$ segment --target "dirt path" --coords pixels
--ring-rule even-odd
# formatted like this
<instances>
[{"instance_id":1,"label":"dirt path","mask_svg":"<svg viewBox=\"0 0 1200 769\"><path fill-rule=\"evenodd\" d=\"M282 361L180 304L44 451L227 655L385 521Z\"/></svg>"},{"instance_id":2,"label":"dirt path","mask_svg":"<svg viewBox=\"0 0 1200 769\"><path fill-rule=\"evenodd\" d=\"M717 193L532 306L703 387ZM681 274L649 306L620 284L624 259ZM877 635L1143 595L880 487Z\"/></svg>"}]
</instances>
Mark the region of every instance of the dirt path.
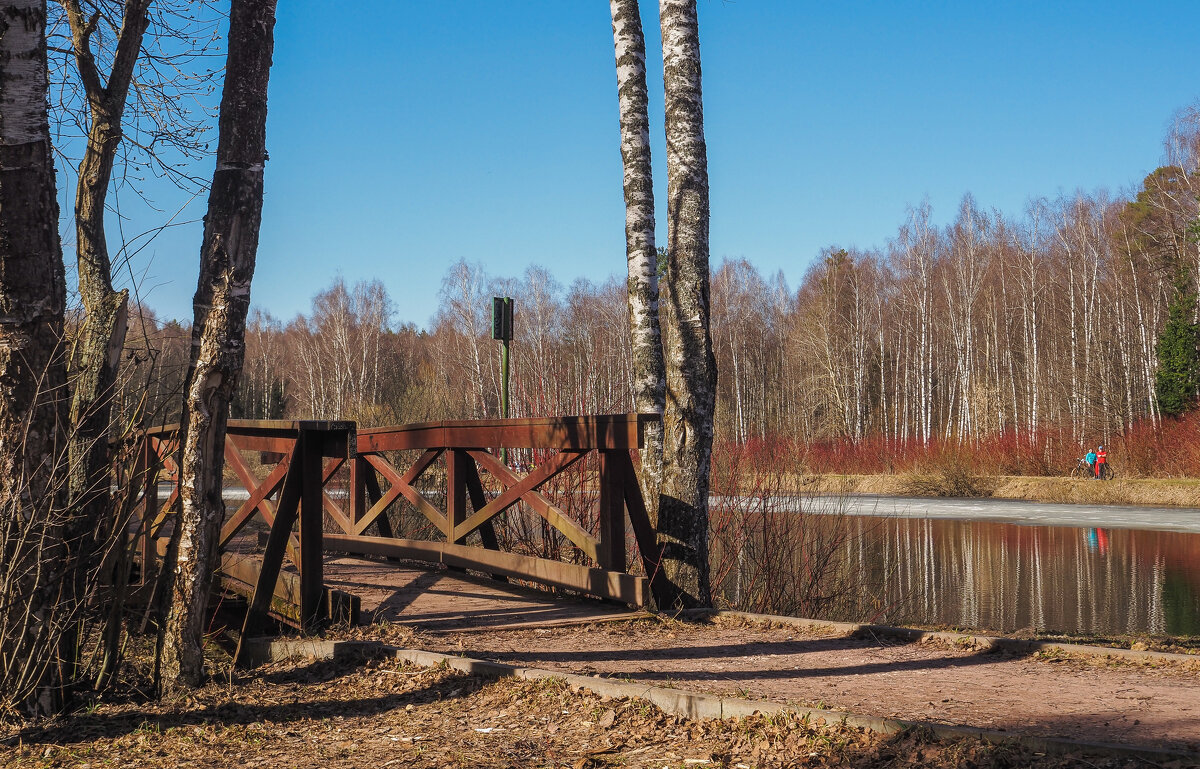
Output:
<instances>
[{"instance_id":1,"label":"dirt path","mask_svg":"<svg viewBox=\"0 0 1200 769\"><path fill-rule=\"evenodd\" d=\"M1133 664L1098 658L992 653L933 643L904 643L889 639L857 639L795 627L769 627L733 618L698 623L630 618L630 613L596 602L563 598L463 574L361 559L334 559L326 564L326 581L358 593L375 623L346 632L355 638L372 638L393 644L526 666L613 677L698 691L845 710L859 714L978 727L1027 734L1149 746L1164 745L1200 753L1200 659L1184 664Z\"/></svg>"},{"instance_id":2,"label":"dirt path","mask_svg":"<svg viewBox=\"0 0 1200 769\"><path fill-rule=\"evenodd\" d=\"M910 644L806 633L794 628L778 629L725 620L699 624L648 620L560 628L497 630L484 633L420 632L415 640L428 649L532 667L601 675L692 690L846 710L858 713L1102 742L1174 747L1200 753L1200 664L1127 664L1104 659L1038 655L1026 657L953 648L941 643Z\"/></svg>"}]
</instances>

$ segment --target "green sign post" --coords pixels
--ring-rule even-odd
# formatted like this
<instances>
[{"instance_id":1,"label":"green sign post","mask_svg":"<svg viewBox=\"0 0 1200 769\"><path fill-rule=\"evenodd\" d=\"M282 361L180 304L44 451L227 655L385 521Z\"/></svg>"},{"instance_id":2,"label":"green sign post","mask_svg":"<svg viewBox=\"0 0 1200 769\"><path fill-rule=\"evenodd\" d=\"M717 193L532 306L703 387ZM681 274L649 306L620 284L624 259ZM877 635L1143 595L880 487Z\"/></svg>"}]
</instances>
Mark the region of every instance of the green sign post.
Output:
<instances>
[{"instance_id":1,"label":"green sign post","mask_svg":"<svg viewBox=\"0 0 1200 769\"><path fill-rule=\"evenodd\" d=\"M513 299L509 297L493 297L492 314L492 338L501 342L501 381L500 404L501 418L509 418L509 372L510 346L513 336ZM501 448L500 454L501 462L507 464L507 452L506 448Z\"/></svg>"}]
</instances>

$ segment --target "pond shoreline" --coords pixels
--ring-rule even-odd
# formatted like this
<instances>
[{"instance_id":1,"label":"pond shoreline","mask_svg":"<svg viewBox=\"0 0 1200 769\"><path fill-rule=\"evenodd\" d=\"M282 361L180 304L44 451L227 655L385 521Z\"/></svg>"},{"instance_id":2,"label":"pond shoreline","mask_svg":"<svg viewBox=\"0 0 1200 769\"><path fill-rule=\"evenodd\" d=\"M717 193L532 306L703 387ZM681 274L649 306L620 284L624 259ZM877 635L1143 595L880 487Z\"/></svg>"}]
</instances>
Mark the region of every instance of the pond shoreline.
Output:
<instances>
[{"instance_id":1,"label":"pond shoreline","mask_svg":"<svg viewBox=\"0 0 1200 769\"><path fill-rule=\"evenodd\" d=\"M1036 476L1001 476L976 476L972 485L977 492L969 496L985 499L1004 499L1046 503L1120 505L1154 507L1200 508L1200 479L1122 478L1104 482L1066 477ZM953 494L930 494L929 489L936 486L936 479L911 473L880 475L853 475L819 474L790 476L787 480L788 490L803 493L871 495L885 497L917 497L962 496Z\"/></svg>"}]
</instances>

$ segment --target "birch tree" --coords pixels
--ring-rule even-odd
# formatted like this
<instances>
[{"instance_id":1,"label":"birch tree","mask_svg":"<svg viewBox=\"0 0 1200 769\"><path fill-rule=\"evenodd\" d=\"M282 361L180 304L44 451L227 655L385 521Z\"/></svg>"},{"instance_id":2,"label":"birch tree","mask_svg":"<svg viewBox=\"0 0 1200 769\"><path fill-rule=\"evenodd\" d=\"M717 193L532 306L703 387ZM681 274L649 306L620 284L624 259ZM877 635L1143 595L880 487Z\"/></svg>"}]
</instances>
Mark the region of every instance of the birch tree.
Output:
<instances>
[{"instance_id":1,"label":"birch tree","mask_svg":"<svg viewBox=\"0 0 1200 769\"><path fill-rule=\"evenodd\" d=\"M0 5L0 549L0 693L6 704L31 715L48 715L60 709L63 672L56 667L59 637L65 625L58 601L64 566L62 539L63 490L58 478L64 444L66 366L62 347L65 298L65 279L59 238L54 166L47 111L48 75L45 32L46 0L4 0Z\"/></svg>"},{"instance_id":2,"label":"birch tree","mask_svg":"<svg viewBox=\"0 0 1200 769\"><path fill-rule=\"evenodd\" d=\"M666 384L663 461L658 521L663 571L671 595L656 596L660 606L706 606L711 604L708 565L708 499L716 385L716 366L710 330L709 242L709 194L706 145L704 137L698 16L695 0L660 0L660 20L663 47L668 181L668 215L667 276L663 314Z\"/></svg>"},{"instance_id":3,"label":"birch tree","mask_svg":"<svg viewBox=\"0 0 1200 769\"><path fill-rule=\"evenodd\" d=\"M107 83L99 68L92 40L102 15L99 10L86 17L79 0L61 0L70 29L76 69L83 86L86 103L87 134L85 151L79 164L74 210L79 288L85 316L75 347L75 365L72 385L69 490L72 512L66 538L73 575L67 586L79 597L87 591L88 573L107 506L110 473L108 435L114 393L126 330L128 291L114 291L110 256L105 235L105 207L115 158L122 138L122 121L130 85L148 22L147 10L151 0L126 0Z\"/></svg>"},{"instance_id":4,"label":"birch tree","mask_svg":"<svg viewBox=\"0 0 1200 769\"><path fill-rule=\"evenodd\" d=\"M229 407L243 364L245 327L261 222L268 81L273 47L275 0L233 0L231 5L225 82L220 110L217 156L205 222L198 286L194 299L191 362L185 388L180 458L180 497L182 503L166 566L171 584L170 605L159 641L159 685L164 692L199 684L203 676L202 631L213 568L218 554L219 533L225 510L221 494L225 431Z\"/></svg>"},{"instance_id":5,"label":"birch tree","mask_svg":"<svg viewBox=\"0 0 1200 769\"><path fill-rule=\"evenodd\" d=\"M651 155L649 138L645 43L638 0L610 0L617 73L626 221L625 225L628 287L627 293L633 374L633 402L637 412L664 414L665 375L659 312L659 293ZM652 424L647 427L641 465L640 482L652 521L657 519L657 496L660 483L663 443L662 424Z\"/></svg>"}]
</instances>

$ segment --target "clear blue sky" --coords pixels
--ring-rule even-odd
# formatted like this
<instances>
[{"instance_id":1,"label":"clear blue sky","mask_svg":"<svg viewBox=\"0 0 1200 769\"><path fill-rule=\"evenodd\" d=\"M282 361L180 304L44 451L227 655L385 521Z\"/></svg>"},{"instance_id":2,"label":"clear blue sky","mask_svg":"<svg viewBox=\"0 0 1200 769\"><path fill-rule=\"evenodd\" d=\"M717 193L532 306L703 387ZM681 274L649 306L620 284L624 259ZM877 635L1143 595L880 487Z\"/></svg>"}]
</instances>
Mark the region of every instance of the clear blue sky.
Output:
<instances>
[{"instance_id":1,"label":"clear blue sky","mask_svg":"<svg viewBox=\"0 0 1200 769\"><path fill-rule=\"evenodd\" d=\"M1162 137L1172 112L1200 97L1196 41L1200 36L1200 6L1193 2L810 2L806 0L700 0L705 109L711 183L713 263L744 256L767 274L782 268L793 287L823 246L882 246L904 218L906 207L928 198L940 223L950 218L965 191L983 206L1018 214L1029 197L1135 184L1160 161ZM428 324L447 265L461 257L480 262L494 275L519 275L529 264L544 264L564 285L581 276L597 281L624 272L623 211L614 64L608 3L598 0L364 0L346 5L306 0L281 0L270 90L265 210L253 302L285 320L308 309L312 297L340 274L348 281L380 278L396 302L398 320ZM166 232L138 257L147 301L164 317L190 317L201 230L197 223ZM665 161L656 2L642 0L648 47L660 240L665 240ZM149 226L162 216L139 212L132 223ZM204 214L203 195L186 212L195 221ZM178 202L163 190L158 205L171 210Z\"/></svg>"}]
</instances>

